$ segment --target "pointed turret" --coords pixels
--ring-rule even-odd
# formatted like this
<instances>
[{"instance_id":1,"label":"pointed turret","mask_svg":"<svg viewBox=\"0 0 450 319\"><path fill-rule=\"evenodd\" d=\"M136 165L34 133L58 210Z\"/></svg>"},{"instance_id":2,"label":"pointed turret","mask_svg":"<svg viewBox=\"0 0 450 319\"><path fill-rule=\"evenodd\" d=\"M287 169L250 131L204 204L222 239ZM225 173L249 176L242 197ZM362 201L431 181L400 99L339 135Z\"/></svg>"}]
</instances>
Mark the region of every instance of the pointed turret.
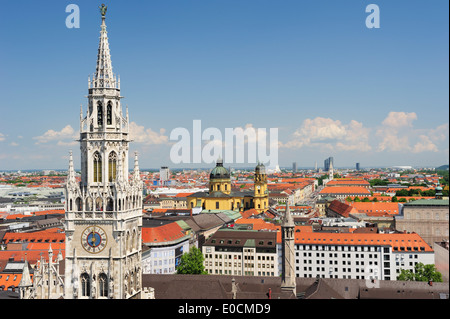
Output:
<instances>
[{"instance_id":1,"label":"pointed turret","mask_svg":"<svg viewBox=\"0 0 450 319\"><path fill-rule=\"evenodd\" d=\"M102 14L102 21L100 35L100 39L97 58L97 62L96 71L91 82L92 88L118 88L113 72L110 51L108 38L106 28L106 22L105 24L106 16L106 11L107 7L103 5L100 9Z\"/></svg>"},{"instance_id":2,"label":"pointed turret","mask_svg":"<svg viewBox=\"0 0 450 319\"><path fill-rule=\"evenodd\" d=\"M139 182L140 180L140 175L138 159L138 154L139 153L135 152L134 165L133 178L133 182Z\"/></svg>"},{"instance_id":3,"label":"pointed turret","mask_svg":"<svg viewBox=\"0 0 450 319\"><path fill-rule=\"evenodd\" d=\"M75 170L74 169L73 162L73 158L72 151L70 151L69 154L69 166L68 175L67 184L72 186L76 184Z\"/></svg>"},{"instance_id":4,"label":"pointed turret","mask_svg":"<svg viewBox=\"0 0 450 319\"><path fill-rule=\"evenodd\" d=\"M282 220L282 227L295 227L295 224L292 216L290 211L289 200L288 202L287 200L286 205L285 213Z\"/></svg>"},{"instance_id":5,"label":"pointed turret","mask_svg":"<svg viewBox=\"0 0 450 319\"><path fill-rule=\"evenodd\" d=\"M291 293L296 294L295 267L295 254L294 250L295 238L295 225L292 216L290 212L289 201L287 201L285 213L283 217L281 226L282 230L282 277L281 290L287 292Z\"/></svg>"},{"instance_id":6,"label":"pointed turret","mask_svg":"<svg viewBox=\"0 0 450 319\"><path fill-rule=\"evenodd\" d=\"M22 277L20 282L18 286L20 294L19 295L20 299L30 299L32 292L32 288L33 284L30 273L29 269L29 265L26 259L25 261L22 273Z\"/></svg>"},{"instance_id":7,"label":"pointed turret","mask_svg":"<svg viewBox=\"0 0 450 319\"><path fill-rule=\"evenodd\" d=\"M19 288L24 287L31 287L32 285L31 275L30 274L28 261L27 263L26 259L24 265L23 269L22 276L21 280L19 284Z\"/></svg>"}]
</instances>

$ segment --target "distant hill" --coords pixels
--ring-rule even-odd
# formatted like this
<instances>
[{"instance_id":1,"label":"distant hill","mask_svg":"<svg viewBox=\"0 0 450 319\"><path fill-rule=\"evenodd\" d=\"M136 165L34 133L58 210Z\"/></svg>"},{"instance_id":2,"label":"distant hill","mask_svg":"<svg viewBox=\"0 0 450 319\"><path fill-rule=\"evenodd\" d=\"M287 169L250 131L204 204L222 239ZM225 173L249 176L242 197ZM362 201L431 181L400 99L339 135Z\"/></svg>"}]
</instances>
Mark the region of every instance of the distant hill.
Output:
<instances>
[{"instance_id":1,"label":"distant hill","mask_svg":"<svg viewBox=\"0 0 450 319\"><path fill-rule=\"evenodd\" d=\"M436 167L435 170L449 170L449 165L441 165L443 166Z\"/></svg>"}]
</instances>

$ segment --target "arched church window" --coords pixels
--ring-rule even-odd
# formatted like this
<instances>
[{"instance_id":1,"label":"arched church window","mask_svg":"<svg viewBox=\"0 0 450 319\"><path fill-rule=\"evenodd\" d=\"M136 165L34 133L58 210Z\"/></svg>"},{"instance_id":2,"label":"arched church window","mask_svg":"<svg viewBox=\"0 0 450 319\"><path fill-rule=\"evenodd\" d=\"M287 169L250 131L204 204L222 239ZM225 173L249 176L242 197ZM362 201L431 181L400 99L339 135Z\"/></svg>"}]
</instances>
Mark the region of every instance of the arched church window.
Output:
<instances>
[{"instance_id":1,"label":"arched church window","mask_svg":"<svg viewBox=\"0 0 450 319\"><path fill-rule=\"evenodd\" d=\"M117 160L117 156L115 152L111 152L109 155L108 161L109 167L108 171L109 173L109 182L112 182L116 180L116 176Z\"/></svg>"},{"instance_id":2,"label":"arched church window","mask_svg":"<svg viewBox=\"0 0 450 319\"><path fill-rule=\"evenodd\" d=\"M98 197L97 198L95 203L96 205L96 211L103 211L103 203L102 198Z\"/></svg>"},{"instance_id":3,"label":"arched church window","mask_svg":"<svg viewBox=\"0 0 450 319\"><path fill-rule=\"evenodd\" d=\"M112 107L111 102L108 102L107 109L107 125L112 125Z\"/></svg>"},{"instance_id":4,"label":"arched church window","mask_svg":"<svg viewBox=\"0 0 450 319\"><path fill-rule=\"evenodd\" d=\"M97 107L97 122L98 126L102 127L103 125L103 107L101 102L98 102Z\"/></svg>"},{"instance_id":5,"label":"arched church window","mask_svg":"<svg viewBox=\"0 0 450 319\"><path fill-rule=\"evenodd\" d=\"M113 211L114 207L113 209L113 200L112 198L108 198L107 200L106 211Z\"/></svg>"},{"instance_id":6,"label":"arched church window","mask_svg":"<svg viewBox=\"0 0 450 319\"><path fill-rule=\"evenodd\" d=\"M83 273L81 276L81 296L85 297L89 297L90 295L90 279L88 274L87 273Z\"/></svg>"},{"instance_id":7,"label":"arched church window","mask_svg":"<svg viewBox=\"0 0 450 319\"><path fill-rule=\"evenodd\" d=\"M102 182L102 159L100 154L98 153L100 152L95 152L93 158L94 174L93 179L94 177L94 182Z\"/></svg>"},{"instance_id":8,"label":"arched church window","mask_svg":"<svg viewBox=\"0 0 450 319\"><path fill-rule=\"evenodd\" d=\"M106 274L105 273L101 273L99 276L99 297L108 297L108 279Z\"/></svg>"},{"instance_id":9,"label":"arched church window","mask_svg":"<svg viewBox=\"0 0 450 319\"><path fill-rule=\"evenodd\" d=\"M82 211L82 201L80 197L77 197L76 202L75 200L76 210L78 211Z\"/></svg>"}]
</instances>

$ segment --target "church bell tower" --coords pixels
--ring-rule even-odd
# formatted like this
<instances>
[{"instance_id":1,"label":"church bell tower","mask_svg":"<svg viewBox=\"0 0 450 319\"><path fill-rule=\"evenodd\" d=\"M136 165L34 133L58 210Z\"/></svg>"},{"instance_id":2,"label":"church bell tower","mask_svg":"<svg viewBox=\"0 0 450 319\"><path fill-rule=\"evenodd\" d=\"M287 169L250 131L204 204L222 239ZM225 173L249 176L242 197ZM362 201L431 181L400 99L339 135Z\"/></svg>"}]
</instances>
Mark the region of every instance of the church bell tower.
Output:
<instances>
[{"instance_id":1,"label":"church bell tower","mask_svg":"<svg viewBox=\"0 0 450 319\"><path fill-rule=\"evenodd\" d=\"M255 169L254 186L254 207L259 213L264 212L269 208L268 201L267 176L264 164L258 163Z\"/></svg>"},{"instance_id":2,"label":"church bell tower","mask_svg":"<svg viewBox=\"0 0 450 319\"><path fill-rule=\"evenodd\" d=\"M120 80L113 72L109 45L105 22L107 7L103 4L100 9L102 19L97 59L96 71L88 81L88 103L85 117L81 108L80 115L81 181L76 179L71 152L69 162L69 172L66 188L65 226L66 240L65 283L65 299L117 299L140 298L141 290L141 239L142 217L142 183L140 176L137 153L134 157L134 170L130 177L128 172L129 130L128 108L123 116L120 91Z\"/></svg>"}]
</instances>

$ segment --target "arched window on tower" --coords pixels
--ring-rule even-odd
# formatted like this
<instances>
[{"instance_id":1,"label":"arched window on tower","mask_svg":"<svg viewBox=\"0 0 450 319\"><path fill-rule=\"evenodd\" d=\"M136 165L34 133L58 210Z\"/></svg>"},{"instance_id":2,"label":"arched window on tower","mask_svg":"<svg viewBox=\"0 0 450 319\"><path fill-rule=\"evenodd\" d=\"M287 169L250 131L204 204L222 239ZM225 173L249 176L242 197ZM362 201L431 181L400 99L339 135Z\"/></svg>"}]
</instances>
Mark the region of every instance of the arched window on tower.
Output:
<instances>
[{"instance_id":1,"label":"arched window on tower","mask_svg":"<svg viewBox=\"0 0 450 319\"><path fill-rule=\"evenodd\" d=\"M97 107L97 123L99 127L102 127L103 125L103 110L102 103L100 102L98 102Z\"/></svg>"},{"instance_id":2,"label":"arched window on tower","mask_svg":"<svg viewBox=\"0 0 450 319\"><path fill-rule=\"evenodd\" d=\"M87 273L83 273L81 276L81 296L84 297L89 297L90 295L90 279L88 274Z\"/></svg>"},{"instance_id":3,"label":"arched window on tower","mask_svg":"<svg viewBox=\"0 0 450 319\"><path fill-rule=\"evenodd\" d=\"M113 211L114 207L113 203L113 199L112 198L108 198L107 201L106 207L106 211Z\"/></svg>"},{"instance_id":4,"label":"arched window on tower","mask_svg":"<svg viewBox=\"0 0 450 319\"><path fill-rule=\"evenodd\" d=\"M112 125L112 106L110 101L109 100L107 107L107 125Z\"/></svg>"},{"instance_id":5,"label":"arched window on tower","mask_svg":"<svg viewBox=\"0 0 450 319\"><path fill-rule=\"evenodd\" d=\"M108 297L108 281L107 276L105 273L101 273L99 276L99 297Z\"/></svg>"},{"instance_id":6,"label":"arched window on tower","mask_svg":"<svg viewBox=\"0 0 450 319\"><path fill-rule=\"evenodd\" d=\"M102 182L102 160L101 156L99 152L95 152L93 158L93 181L96 182Z\"/></svg>"},{"instance_id":7,"label":"arched window on tower","mask_svg":"<svg viewBox=\"0 0 450 319\"><path fill-rule=\"evenodd\" d=\"M109 171L108 178L109 182L114 182L116 179L116 172L117 160L117 156L115 152L111 152L109 155L108 162L109 166L108 173Z\"/></svg>"}]
</instances>

